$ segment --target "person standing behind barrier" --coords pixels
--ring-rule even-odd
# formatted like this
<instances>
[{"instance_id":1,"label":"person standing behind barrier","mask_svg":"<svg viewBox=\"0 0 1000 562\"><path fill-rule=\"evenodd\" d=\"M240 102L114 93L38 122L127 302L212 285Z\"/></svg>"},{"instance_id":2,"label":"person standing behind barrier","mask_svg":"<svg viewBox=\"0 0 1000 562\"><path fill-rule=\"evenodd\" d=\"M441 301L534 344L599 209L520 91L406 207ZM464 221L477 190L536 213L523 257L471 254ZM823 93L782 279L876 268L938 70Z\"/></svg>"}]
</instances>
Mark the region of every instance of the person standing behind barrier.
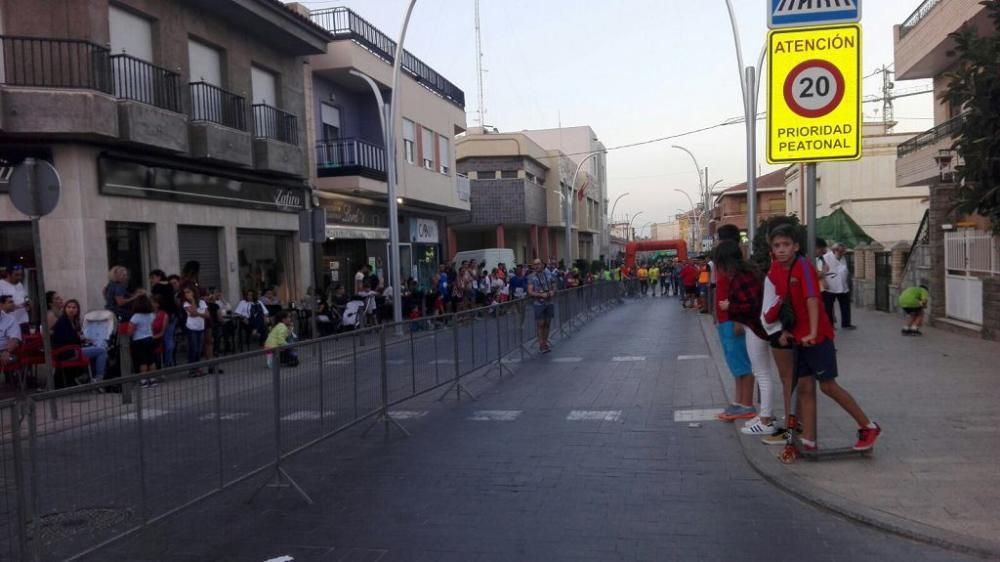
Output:
<instances>
[{"instance_id":1,"label":"person standing behind barrier","mask_svg":"<svg viewBox=\"0 0 1000 562\"><path fill-rule=\"evenodd\" d=\"M155 369L156 360L154 335L152 326L155 319L152 303L148 296L143 295L134 301L132 308L132 316L130 320L132 328L132 335L130 344L133 372L145 374ZM142 386L153 386L158 382L152 378L145 378L141 380Z\"/></svg>"},{"instance_id":2,"label":"person standing behind barrier","mask_svg":"<svg viewBox=\"0 0 1000 562\"><path fill-rule=\"evenodd\" d=\"M201 360L202 355L208 308L206 303L198 297L193 287L185 287L183 291L183 306L186 316L186 327L188 335L188 364L194 364ZM205 374L200 369L192 371L191 376L201 376Z\"/></svg>"},{"instance_id":3,"label":"person standing behind barrier","mask_svg":"<svg viewBox=\"0 0 1000 562\"><path fill-rule=\"evenodd\" d=\"M158 299L160 308L166 315L166 325L164 329L163 342L162 363L164 367L174 366L175 338L179 308L177 302L175 290L169 282L166 275L162 270L156 269L149 274L150 288L154 300Z\"/></svg>"},{"instance_id":4,"label":"person standing behind barrier","mask_svg":"<svg viewBox=\"0 0 1000 562\"><path fill-rule=\"evenodd\" d=\"M554 306L551 300L555 293L552 282L546 274L544 266L540 260L536 259L533 263L534 272L528 279L528 296L534 299L533 306L540 353L547 353L551 351L551 346L549 340L549 333L551 321L554 316Z\"/></svg>"}]
</instances>

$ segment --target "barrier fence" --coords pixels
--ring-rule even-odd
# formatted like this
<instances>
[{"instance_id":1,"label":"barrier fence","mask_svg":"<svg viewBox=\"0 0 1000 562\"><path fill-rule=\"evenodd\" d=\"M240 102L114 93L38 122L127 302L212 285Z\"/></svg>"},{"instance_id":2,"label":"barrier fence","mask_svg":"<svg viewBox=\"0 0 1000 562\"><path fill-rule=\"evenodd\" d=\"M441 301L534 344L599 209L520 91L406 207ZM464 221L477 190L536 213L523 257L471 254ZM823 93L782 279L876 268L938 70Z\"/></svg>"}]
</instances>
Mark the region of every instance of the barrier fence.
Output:
<instances>
[{"instance_id":1,"label":"barrier fence","mask_svg":"<svg viewBox=\"0 0 1000 562\"><path fill-rule=\"evenodd\" d=\"M279 350L260 350L155 372L160 384L144 387L142 374L32 395L23 400L0 403L0 556L14 560L75 560L256 476L264 484L291 486L309 503L308 486L299 487L283 464L292 456L366 420L385 431L406 430L391 418L391 408L415 397L444 388L441 399L471 396L462 381L474 372L503 376L511 364L524 359L534 339L535 325L531 301L521 300L464 312L391 324L291 344ZM621 284L608 282L558 292L552 334L568 334L620 299ZM283 361L295 353L298 365Z\"/></svg>"}]
</instances>

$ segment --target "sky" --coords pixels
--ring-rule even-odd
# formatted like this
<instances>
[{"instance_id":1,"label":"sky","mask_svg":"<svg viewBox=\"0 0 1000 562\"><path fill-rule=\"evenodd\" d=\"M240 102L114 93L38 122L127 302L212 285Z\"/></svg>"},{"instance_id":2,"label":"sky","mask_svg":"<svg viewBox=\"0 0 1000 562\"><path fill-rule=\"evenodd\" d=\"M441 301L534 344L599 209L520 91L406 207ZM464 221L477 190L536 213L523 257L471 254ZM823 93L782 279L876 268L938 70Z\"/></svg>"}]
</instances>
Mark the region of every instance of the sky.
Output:
<instances>
[{"instance_id":1,"label":"sky","mask_svg":"<svg viewBox=\"0 0 1000 562\"><path fill-rule=\"evenodd\" d=\"M688 132L744 114L735 48L725 0L481 0L480 12L485 75L486 124L504 131L590 125L607 148ZM746 181L746 133L741 123L638 147L608 152L608 196L611 201L626 191L614 214L619 218L643 211L640 222L666 222L690 205L685 196L673 190L682 189L697 198L699 176L688 154L670 147L676 143L692 150L702 168L708 167L709 185L721 179L720 188ZM465 91L468 126L477 125L477 83L473 0L417 0L404 47ZM863 0L863 75L893 62L893 26L902 23L919 4L920 0ZM393 38L397 37L408 0L298 0L313 10L346 5ZM746 65L755 65L766 38L767 0L733 0ZM919 132L933 127L931 94L924 94L895 101L896 131ZM763 174L778 168L767 164L764 155L763 120L758 123L757 167ZM863 80L863 95L881 94L882 79L880 74ZM864 104L866 120L881 120L882 103ZM926 81L898 82L897 91L929 85ZM761 89L758 111L766 110L766 86Z\"/></svg>"}]
</instances>

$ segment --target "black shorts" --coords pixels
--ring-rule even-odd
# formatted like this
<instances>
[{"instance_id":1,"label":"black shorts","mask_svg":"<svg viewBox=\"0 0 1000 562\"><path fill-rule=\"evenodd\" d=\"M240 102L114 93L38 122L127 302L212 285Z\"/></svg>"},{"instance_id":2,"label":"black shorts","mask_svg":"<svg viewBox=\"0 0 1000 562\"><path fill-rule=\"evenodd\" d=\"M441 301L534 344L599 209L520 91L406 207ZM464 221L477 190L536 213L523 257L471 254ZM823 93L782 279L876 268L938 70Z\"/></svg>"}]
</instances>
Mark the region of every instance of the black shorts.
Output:
<instances>
[{"instance_id":1,"label":"black shorts","mask_svg":"<svg viewBox=\"0 0 1000 562\"><path fill-rule=\"evenodd\" d=\"M140 340L130 342L130 351L133 364L133 368L137 370L139 366L150 365L156 363L156 341L152 338L147 338Z\"/></svg>"},{"instance_id":2,"label":"black shorts","mask_svg":"<svg viewBox=\"0 0 1000 562\"><path fill-rule=\"evenodd\" d=\"M694 296L697 296L699 291L697 286L685 286L684 288L686 294Z\"/></svg>"},{"instance_id":3,"label":"black shorts","mask_svg":"<svg viewBox=\"0 0 1000 562\"><path fill-rule=\"evenodd\" d=\"M919 313L924 310L923 309L922 307L918 307L914 308L905 307L902 309L906 314L910 315Z\"/></svg>"},{"instance_id":4,"label":"black shorts","mask_svg":"<svg viewBox=\"0 0 1000 562\"><path fill-rule=\"evenodd\" d=\"M795 345L791 341L786 345L782 345L780 342L780 338L783 332L779 330L779 332L769 335L768 340L772 348L776 349L780 349L789 350L794 349Z\"/></svg>"},{"instance_id":5,"label":"black shorts","mask_svg":"<svg viewBox=\"0 0 1000 562\"><path fill-rule=\"evenodd\" d=\"M827 340L817 345L806 347L799 345L795 347L796 355L794 372L796 377L803 377L812 376L821 381L834 379L838 376L835 345L832 340Z\"/></svg>"}]
</instances>

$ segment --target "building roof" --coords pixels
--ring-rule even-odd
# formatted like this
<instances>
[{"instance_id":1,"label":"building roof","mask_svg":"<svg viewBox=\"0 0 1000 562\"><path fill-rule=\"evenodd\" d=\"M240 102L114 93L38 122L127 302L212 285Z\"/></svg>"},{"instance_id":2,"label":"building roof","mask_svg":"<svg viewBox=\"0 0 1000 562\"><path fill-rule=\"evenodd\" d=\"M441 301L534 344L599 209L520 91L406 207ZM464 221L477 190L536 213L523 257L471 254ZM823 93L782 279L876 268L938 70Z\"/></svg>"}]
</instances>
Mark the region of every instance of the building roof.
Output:
<instances>
[{"instance_id":1,"label":"building roof","mask_svg":"<svg viewBox=\"0 0 1000 562\"><path fill-rule=\"evenodd\" d=\"M756 187L758 190L767 189L785 189L785 172L787 168L782 168L756 178ZM747 181L743 183L733 186L723 191L720 195L720 197L724 196L728 194L733 194L747 191Z\"/></svg>"}]
</instances>

